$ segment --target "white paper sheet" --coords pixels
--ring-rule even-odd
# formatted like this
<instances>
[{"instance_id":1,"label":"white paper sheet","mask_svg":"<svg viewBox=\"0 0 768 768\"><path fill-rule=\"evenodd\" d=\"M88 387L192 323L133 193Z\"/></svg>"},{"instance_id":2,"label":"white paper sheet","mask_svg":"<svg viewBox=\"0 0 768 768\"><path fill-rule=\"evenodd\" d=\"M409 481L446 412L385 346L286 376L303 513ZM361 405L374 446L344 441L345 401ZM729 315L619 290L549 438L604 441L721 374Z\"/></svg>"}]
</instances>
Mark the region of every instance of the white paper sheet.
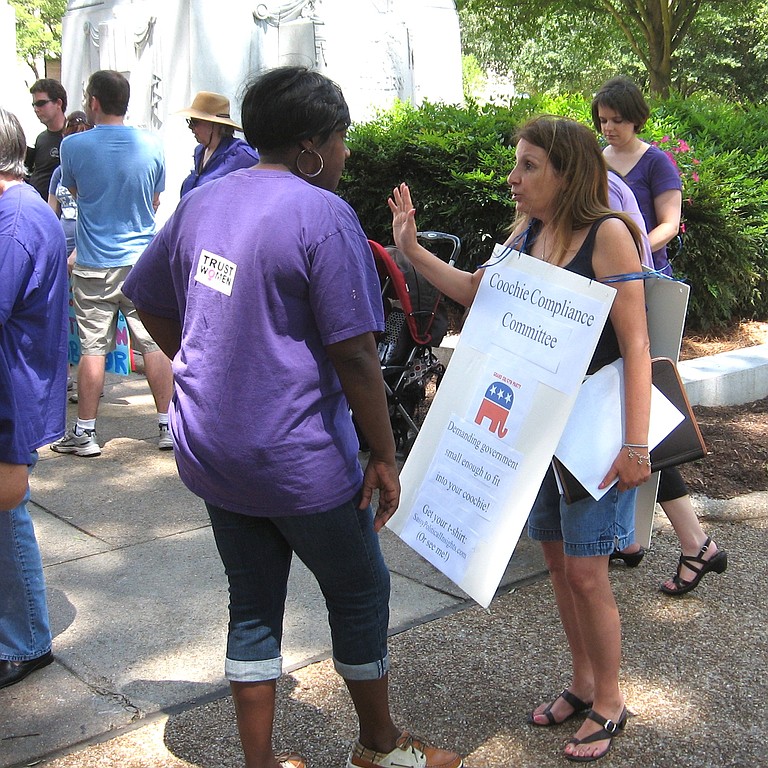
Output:
<instances>
[{"instance_id":1,"label":"white paper sheet","mask_svg":"<svg viewBox=\"0 0 768 768\"><path fill-rule=\"evenodd\" d=\"M623 376L623 361L620 359L603 367L583 383L557 449L555 455L594 498L599 500L608 490L598 488L624 443L623 404L624 395ZM650 449L658 445L685 417L656 387L652 387L648 443ZM589 450L584 449L588 443Z\"/></svg>"}]
</instances>

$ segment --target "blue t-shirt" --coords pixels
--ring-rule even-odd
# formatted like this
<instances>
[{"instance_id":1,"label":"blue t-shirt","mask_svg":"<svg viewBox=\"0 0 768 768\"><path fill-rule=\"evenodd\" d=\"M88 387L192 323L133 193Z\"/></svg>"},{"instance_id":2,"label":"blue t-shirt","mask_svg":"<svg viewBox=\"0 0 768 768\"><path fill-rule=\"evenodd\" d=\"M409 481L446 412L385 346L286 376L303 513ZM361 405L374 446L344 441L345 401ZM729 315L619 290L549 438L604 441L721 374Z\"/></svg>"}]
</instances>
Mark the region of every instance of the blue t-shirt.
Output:
<instances>
[{"instance_id":1,"label":"blue t-shirt","mask_svg":"<svg viewBox=\"0 0 768 768\"><path fill-rule=\"evenodd\" d=\"M160 317L178 319L182 325L181 347L173 362L175 393L169 414L175 443L175 457L181 478L190 490L210 503L235 512L260 516L303 515L329 510L351 499L361 486L362 472L358 460L359 446L346 399L325 346L384 328L380 286L369 244L351 207L333 193L313 186L288 172L240 169L188 193L130 273L123 290L139 309Z\"/></svg>"},{"instance_id":2,"label":"blue t-shirt","mask_svg":"<svg viewBox=\"0 0 768 768\"><path fill-rule=\"evenodd\" d=\"M65 187L77 189L78 218L77 231L77 264L85 267L112 268L133 265L155 234L154 197L165 189L165 172L163 152L159 137L147 131L124 125L97 125L93 129L66 137L61 146L62 183Z\"/></svg>"},{"instance_id":3,"label":"blue t-shirt","mask_svg":"<svg viewBox=\"0 0 768 768\"><path fill-rule=\"evenodd\" d=\"M10 186L0 197L0 461L13 464L27 464L30 452L60 437L64 433L66 410L68 291L64 234L54 213L33 187L24 184Z\"/></svg>"}]
</instances>

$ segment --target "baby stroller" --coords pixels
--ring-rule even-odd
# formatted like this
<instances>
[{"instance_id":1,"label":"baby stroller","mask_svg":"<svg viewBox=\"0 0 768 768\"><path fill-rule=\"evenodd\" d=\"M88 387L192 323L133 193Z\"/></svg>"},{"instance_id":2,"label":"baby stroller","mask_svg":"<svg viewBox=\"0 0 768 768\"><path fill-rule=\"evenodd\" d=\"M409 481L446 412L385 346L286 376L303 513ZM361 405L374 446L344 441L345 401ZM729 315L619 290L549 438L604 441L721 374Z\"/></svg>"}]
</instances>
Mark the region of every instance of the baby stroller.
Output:
<instances>
[{"instance_id":1,"label":"baby stroller","mask_svg":"<svg viewBox=\"0 0 768 768\"><path fill-rule=\"evenodd\" d=\"M385 330L379 339L378 350L387 395L390 419L398 453L407 456L428 409L428 395L433 395L445 371L444 366L431 349L440 344L448 328L448 318L442 294L422 276L418 274L404 255L395 247L386 247L369 240L379 274L386 321ZM460 252L460 240L457 236L433 231L418 232L419 241L428 248L453 265Z\"/></svg>"}]
</instances>

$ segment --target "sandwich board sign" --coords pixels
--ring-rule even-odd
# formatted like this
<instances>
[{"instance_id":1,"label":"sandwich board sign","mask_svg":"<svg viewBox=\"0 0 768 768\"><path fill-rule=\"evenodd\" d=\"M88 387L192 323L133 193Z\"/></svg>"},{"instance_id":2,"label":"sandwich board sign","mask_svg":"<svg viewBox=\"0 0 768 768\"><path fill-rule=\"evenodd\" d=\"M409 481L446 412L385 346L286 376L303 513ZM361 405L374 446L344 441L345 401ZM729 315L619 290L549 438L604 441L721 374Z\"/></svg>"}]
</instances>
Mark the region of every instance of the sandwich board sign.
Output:
<instances>
[{"instance_id":1,"label":"sandwich board sign","mask_svg":"<svg viewBox=\"0 0 768 768\"><path fill-rule=\"evenodd\" d=\"M498 245L488 264L445 375L401 473L401 504L387 525L409 545L481 605L489 606L522 530L567 421L610 310L616 289Z\"/></svg>"}]
</instances>

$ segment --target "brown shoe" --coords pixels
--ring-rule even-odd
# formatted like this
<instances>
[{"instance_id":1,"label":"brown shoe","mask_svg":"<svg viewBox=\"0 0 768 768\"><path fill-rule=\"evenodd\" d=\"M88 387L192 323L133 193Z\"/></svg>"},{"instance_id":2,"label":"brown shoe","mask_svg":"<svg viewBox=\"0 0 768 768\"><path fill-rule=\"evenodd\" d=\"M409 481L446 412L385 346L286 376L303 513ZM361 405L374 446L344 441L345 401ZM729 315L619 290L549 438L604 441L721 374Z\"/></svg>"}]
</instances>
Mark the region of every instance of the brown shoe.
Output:
<instances>
[{"instance_id":1,"label":"brown shoe","mask_svg":"<svg viewBox=\"0 0 768 768\"><path fill-rule=\"evenodd\" d=\"M395 749L388 753L381 753L364 747L357 741L353 746L347 762L347 768L393 768L397 766L403 768L462 768L463 760L457 753L437 748L423 740L413 736L407 732L403 732L397 741Z\"/></svg>"},{"instance_id":2,"label":"brown shoe","mask_svg":"<svg viewBox=\"0 0 768 768\"><path fill-rule=\"evenodd\" d=\"M285 751L275 754L275 758L278 762L281 768L306 768L307 764L305 758L298 753Z\"/></svg>"}]
</instances>

